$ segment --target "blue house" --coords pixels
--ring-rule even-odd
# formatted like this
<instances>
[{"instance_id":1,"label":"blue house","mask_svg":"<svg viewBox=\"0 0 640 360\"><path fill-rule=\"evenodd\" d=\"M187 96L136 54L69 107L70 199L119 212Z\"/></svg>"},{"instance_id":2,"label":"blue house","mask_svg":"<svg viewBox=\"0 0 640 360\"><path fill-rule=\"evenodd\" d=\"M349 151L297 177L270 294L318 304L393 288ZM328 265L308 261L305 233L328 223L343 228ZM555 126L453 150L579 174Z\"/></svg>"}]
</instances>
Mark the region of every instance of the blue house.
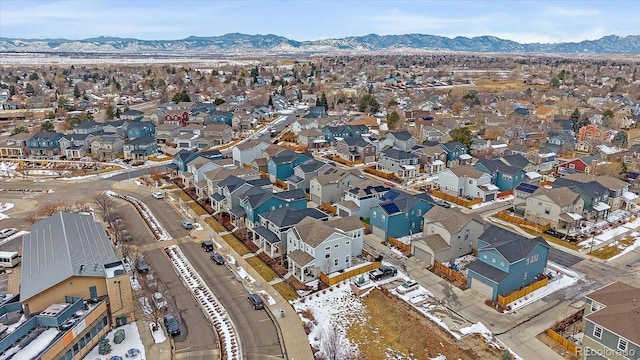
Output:
<instances>
[{"instance_id":1,"label":"blue house","mask_svg":"<svg viewBox=\"0 0 640 360\"><path fill-rule=\"evenodd\" d=\"M334 143L336 140L336 138L344 138L359 137L363 134L369 134L369 128L364 125L340 125L338 126L325 126L322 130L325 140L329 143Z\"/></svg>"},{"instance_id":2,"label":"blue house","mask_svg":"<svg viewBox=\"0 0 640 360\"><path fill-rule=\"evenodd\" d=\"M200 156L197 152L188 150L181 150L173 155L171 163L167 165L167 171L171 172L173 176L177 176L179 172L187 171L187 167L189 163L195 159Z\"/></svg>"},{"instance_id":3,"label":"blue house","mask_svg":"<svg viewBox=\"0 0 640 360\"><path fill-rule=\"evenodd\" d=\"M301 189L297 189L279 192L274 192L270 189L264 189L259 187L255 187L250 189L244 194L244 198L240 202L240 206L244 212L246 224L250 228L259 223L259 219L258 215L263 213L281 208L288 208L300 210L307 208L307 202L306 193ZM231 209L231 213L240 218L242 214L238 212L237 206Z\"/></svg>"},{"instance_id":4,"label":"blue house","mask_svg":"<svg viewBox=\"0 0 640 360\"><path fill-rule=\"evenodd\" d=\"M148 135L140 137L127 141L123 145L123 154L125 160L144 161L148 160L148 157L157 154L157 150L158 146L155 137Z\"/></svg>"},{"instance_id":5,"label":"blue house","mask_svg":"<svg viewBox=\"0 0 640 360\"><path fill-rule=\"evenodd\" d=\"M284 181L293 174L295 167L310 159L311 157L307 155L294 152L289 150L286 150L268 160L267 165L269 177L272 182L279 180Z\"/></svg>"},{"instance_id":6,"label":"blue house","mask_svg":"<svg viewBox=\"0 0 640 360\"><path fill-rule=\"evenodd\" d=\"M131 121L126 131L128 140L132 140L141 137L147 136L151 136L155 134L155 126L152 122Z\"/></svg>"},{"instance_id":7,"label":"blue house","mask_svg":"<svg viewBox=\"0 0 640 360\"><path fill-rule=\"evenodd\" d=\"M59 153L59 146L58 142L62 139L64 135L60 133L52 132L40 132L35 134L27 140L27 148L29 156L36 157L48 157L60 154Z\"/></svg>"},{"instance_id":8,"label":"blue house","mask_svg":"<svg viewBox=\"0 0 640 360\"><path fill-rule=\"evenodd\" d=\"M322 106L314 106L309 108L308 113L303 116L303 118L321 118L326 117L326 109Z\"/></svg>"},{"instance_id":9,"label":"blue house","mask_svg":"<svg viewBox=\"0 0 640 360\"><path fill-rule=\"evenodd\" d=\"M494 159L481 159L472 166L480 171L491 175L491 183L495 185L502 191L513 190L517 185L525 180L526 173L522 167L509 165L506 160L499 158Z\"/></svg>"},{"instance_id":10,"label":"blue house","mask_svg":"<svg viewBox=\"0 0 640 360\"><path fill-rule=\"evenodd\" d=\"M467 266L467 286L495 301L498 295L505 295L511 292L525 287L536 281L541 279L547 264L549 245L542 237L528 238L491 224L478 239L478 258Z\"/></svg>"},{"instance_id":11,"label":"blue house","mask_svg":"<svg viewBox=\"0 0 640 360\"><path fill-rule=\"evenodd\" d=\"M609 190L597 181L582 182L564 177L559 177L553 182L552 187L555 188L566 187L578 194L579 194L584 201L583 217L589 220L596 220L607 217L611 208L609 201L610 194Z\"/></svg>"},{"instance_id":12,"label":"blue house","mask_svg":"<svg viewBox=\"0 0 640 360\"><path fill-rule=\"evenodd\" d=\"M124 120L137 121L135 122L141 121L144 117L144 112L140 111L141 110L130 109L121 114L120 119Z\"/></svg>"},{"instance_id":13,"label":"blue house","mask_svg":"<svg viewBox=\"0 0 640 360\"><path fill-rule=\"evenodd\" d=\"M209 118L210 123L224 123L230 126L232 126L233 113L228 111L216 111L218 110L211 112L211 114Z\"/></svg>"},{"instance_id":14,"label":"blue house","mask_svg":"<svg viewBox=\"0 0 640 360\"><path fill-rule=\"evenodd\" d=\"M454 142L442 143L439 144L446 153L446 166L448 167L451 165L460 163L460 160L464 160L471 159L471 156L467 154L467 149L465 145L457 141L452 141Z\"/></svg>"},{"instance_id":15,"label":"blue house","mask_svg":"<svg viewBox=\"0 0 640 360\"><path fill-rule=\"evenodd\" d=\"M375 235L385 240L390 236L396 238L416 233L421 232L423 227L423 215L434 206L434 201L428 194L422 193L413 195L395 189L391 189L384 194L380 199L380 203L372 207L369 212L371 232Z\"/></svg>"}]
</instances>

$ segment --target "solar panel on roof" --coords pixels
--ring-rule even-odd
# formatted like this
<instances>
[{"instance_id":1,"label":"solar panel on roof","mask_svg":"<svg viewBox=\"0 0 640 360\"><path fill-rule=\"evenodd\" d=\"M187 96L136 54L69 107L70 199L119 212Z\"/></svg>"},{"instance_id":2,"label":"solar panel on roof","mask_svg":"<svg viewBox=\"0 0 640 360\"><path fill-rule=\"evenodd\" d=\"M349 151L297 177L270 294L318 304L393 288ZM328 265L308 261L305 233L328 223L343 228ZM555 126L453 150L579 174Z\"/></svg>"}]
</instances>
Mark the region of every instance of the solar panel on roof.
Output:
<instances>
[{"instance_id":1,"label":"solar panel on roof","mask_svg":"<svg viewBox=\"0 0 640 360\"><path fill-rule=\"evenodd\" d=\"M529 193L534 193L538 188L539 187L533 184L524 183L520 183L516 188L517 190Z\"/></svg>"},{"instance_id":2,"label":"solar panel on roof","mask_svg":"<svg viewBox=\"0 0 640 360\"><path fill-rule=\"evenodd\" d=\"M386 203L388 204L383 204L381 205L384 210L389 214L392 214L400 212L400 210L395 203Z\"/></svg>"}]
</instances>

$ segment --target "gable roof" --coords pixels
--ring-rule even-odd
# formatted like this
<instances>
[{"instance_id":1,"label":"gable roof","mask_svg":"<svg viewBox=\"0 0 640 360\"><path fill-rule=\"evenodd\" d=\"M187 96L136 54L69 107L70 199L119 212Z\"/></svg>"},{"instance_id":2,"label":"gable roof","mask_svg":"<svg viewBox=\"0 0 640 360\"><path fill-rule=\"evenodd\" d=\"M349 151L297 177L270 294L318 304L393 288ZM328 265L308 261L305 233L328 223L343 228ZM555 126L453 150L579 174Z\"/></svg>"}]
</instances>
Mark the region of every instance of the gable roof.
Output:
<instances>
[{"instance_id":1,"label":"gable roof","mask_svg":"<svg viewBox=\"0 0 640 360\"><path fill-rule=\"evenodd\" d=\"M323 220L328 219L328 215L320 210L313 208L293 209L285 207L283 208L279 208L274 210L259 214L259 216L269 221L280 228L292 226L298 223L303 219L307 217Z\"/></svg>"},{"instance_id":2,"label":"gable roof","mask_svg":"<svg viewBox=\"0 0 640 360\"><path fill-rule=\"evenodd\" d=\"M473 271L498 284L502 282L508 275L508 273L503 271L496 267L490 265L479 260L475 260L468 265L466 269Z\"/></svg>"},{"instance_id":3,"label":"gable roof","mask_svg":"<svg viewBox=\"0 0 640 360\"><path fill-rule=\"evenodd\" d=\"M591 198L596 198L608 193L608 189L603 186L595 180L590 182L584 183L566 178L560 177L555 180L552 184L552 188L567 187L573 190L576 190L580 193Z\"/></svg>"},{"instance_id":4,"label":"gable roof","mask_svg":"<svg viewBox=\"0 0 640 360\"><path fill-rule=\"evenodd\" d=\"M332 166L317 174L315 181L322 185L338 182L349 175L356 176L360 178L364 178L360 172L356 169L343 169Z\"/></svg>"},{"instance_id":5,"label":"gable roof","mask_svg":"<svg viewBox=\"0 0 640 360\"><path fill-rule=\"evenodd\" d=\"M621 282L614 282L585 296L605 306L604 308L588 314L585 318L613 332L640 346L640 312L640 289Z\"/></svg>"},{"instance_id":6,"label":"gable roof","mask_svg":"<svg viewBox=\"0 0 640 360\"><path fill-rule=\"evenodd\" d=\"M406 141L410 139L412 136L412 134L407 131L400 131L396 132L389 132L388 135L391 136L392 136L397 139L402 141Z\"/></svg>"},{"instance_id":7,"label":"gable roof","mask_svg":"<svg viewBox=\"0 0 640 360\"><path fill-rule=\"evenodd\" d=\"M59 212L50 217L36 222L31 226L30 233L23 236L23 253L21 269L21 300L26 300L59 283L73 276L106 277L104 265L118 261L117 257L102 225L94 220L91 215Z\"/></svg>"},{"instance_id":8,"label":"gable roof","mask_svg":"<svg viewBox=\"0 0 640 360\"><path fill-rule=\"evenodd\" d=\"M490 245L479 249L479 251L491 249L492 248L499 252L505 259L511 263L514 263L523 259L539 244L549 248L548 244L542 237L528 238L498 226L491 224L479 237L478 239Z\"/></svg>"},{"instance_id":9,"label":"gable roof","mask_svg":"<svg viewBox=\"0 0 640 360\"><path fill-rule=\"evenodd\" d=\"M386 157L397 160L414 159L419 157L416 154L398 149L394 148L390 148L382 152Z\"/></svg>"},{"instance_id":10,"label":"gable roof","mask_svg":"<svg viewBox=\"0 0 640 360\"><path fill-rule=\"evenodd\" d=\"M326 240L329 236L335 232L343 232L330 226L325 222L310 217L306 217L297 224L296 224L294 228L302 241L314 248L316 247Z\"/></svg>"},{"instance_id":11,"label":"gable roof","mask_svg":"<svg viewBox=\"0 0 640 360\"><path fill-rule=\"evenodd\" d=\"M394 189L390 189L381 197L379 206L389 215L400 213L405 213L408 211L419 202L424 201L430 204L434 204L433 200L427 193L411 194Z\"/></svg>"},{"instance_id":12,"label":"gable roof","mask_svg":"<svg viewBox=\"0 0 640 360\"><path fill-rule=\"evenodd\" d=\"M392 188L377 180L368 178L364 180L353 185L348 189L346 191L359 197L367 196L372 194L383 193Z\"/></svg>"},{"instance_id":13,"label":"gable roof","mask_svg":"<svg viewBox=\"0 0 640 360\"><path fill-rule=\"evenodd\" d=\"M512 154L510 155L505 155L502 157L502 161L508 165L518 168L522 169L526 167L530 162L523 156L519 154Z\"/></svg>"},{"instance_id":14,"label":"gable roof","mask_svg":"<svg viewBox=\"0 0 640 360\"><path fill-rule=\"evenodd\" d=\"M451 234L459 232L462 228L472 221L476 221L482 225L483 221L479 217L462 213L459 208L452 208L448 209L440 206L434 206L424 214L425 223L439 223Z\"/></svg>"},{"instance_id":15,"label":"gable roof","mask_svg":"<svg viewBox=\"0 0 640 360\"><path fill-rule=\"evenodd\" d=\"M556 204L561 207L565 207L570 205L574 203L581 196L567 187L554 188L550 189L545 187L540 187L534 191L533 196L544 195Z\"/></svg>"},{"instance_id":16,"label":"gable roof","mask_svg":"<svg viewBox=\"0 0 640 360\"><path fill-rule=\"evenodd\" d=\"M478 179L482 176L486 174L485 173L478 170L471 165L465 165L463 166L454 166L449 168L449 170L459 177L466 177L474 179Z\"/></svg>"}]
</instances>

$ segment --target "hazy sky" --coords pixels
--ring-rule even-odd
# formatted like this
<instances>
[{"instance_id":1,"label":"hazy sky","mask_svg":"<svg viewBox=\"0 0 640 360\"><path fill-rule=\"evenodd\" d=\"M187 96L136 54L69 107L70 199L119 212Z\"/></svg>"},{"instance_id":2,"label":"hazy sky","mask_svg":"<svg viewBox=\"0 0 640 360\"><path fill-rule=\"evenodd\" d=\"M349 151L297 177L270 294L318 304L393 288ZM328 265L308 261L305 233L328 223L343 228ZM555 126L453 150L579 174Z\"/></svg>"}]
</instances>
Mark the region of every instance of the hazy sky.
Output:
<instances>
[{"instance_id":1,"label":"hazy sky","mask_svg":"<svg viewBox=\"0 0 640 360\"><path fill-rule=\"evenodd\" d=\"M493 1L471 0L429 1L425 0L397 1L336 0L332 1L278 0L245 1L187 0L0 0L0 37L21 38L57 38L80 39L99 36L110 36L163 40L180 39L190 36L215 36L235 32L250 34L274 34L301 41L364 35L374 33L381 35L419 33L450 37L491 35L520 42L561 42L591 40L607 35L636 35L640 33L637 20L640 8L640 1L631 0L615 1Z\"/></svg>"}]
</instances>

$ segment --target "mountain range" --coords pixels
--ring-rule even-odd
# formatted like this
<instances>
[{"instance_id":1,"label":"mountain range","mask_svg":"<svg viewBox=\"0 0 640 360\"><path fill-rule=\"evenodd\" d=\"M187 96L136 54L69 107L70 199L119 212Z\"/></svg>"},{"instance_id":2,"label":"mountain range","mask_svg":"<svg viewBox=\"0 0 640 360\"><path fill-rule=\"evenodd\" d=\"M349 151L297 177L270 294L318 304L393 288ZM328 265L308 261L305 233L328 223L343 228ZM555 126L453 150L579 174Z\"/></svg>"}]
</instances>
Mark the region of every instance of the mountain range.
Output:
<instances>
[{"instance_id":1,"label":"mountain range","mask_svg":"<svg viewBox=\"0 0 640 360\"><path fill-rule=\"evenodd\" d=\"M142 40L131 38L107 37L102 36L80 40L58 39L34 39L0 38L0 52L29 53L82 53L111 54L158 54L173 55L206 54L222 54L231 55L268 53L273 55L299 53L311 54L316 53L393 52L410 50L419 51L443 51L507 53L550 53L573 54L640 54L640 35L631 35L623 37L611 35L595 40L587 40L579 42L551 43L520 43L491 36L449 38L440 36L420 34L388 35L384 36L373 34L335 39L328 39L309 41L298 41L275 35L252 35L236 33L231 33L219 36L205 37L192 36L181 40Z\"/></svg>"}]
</instances>

